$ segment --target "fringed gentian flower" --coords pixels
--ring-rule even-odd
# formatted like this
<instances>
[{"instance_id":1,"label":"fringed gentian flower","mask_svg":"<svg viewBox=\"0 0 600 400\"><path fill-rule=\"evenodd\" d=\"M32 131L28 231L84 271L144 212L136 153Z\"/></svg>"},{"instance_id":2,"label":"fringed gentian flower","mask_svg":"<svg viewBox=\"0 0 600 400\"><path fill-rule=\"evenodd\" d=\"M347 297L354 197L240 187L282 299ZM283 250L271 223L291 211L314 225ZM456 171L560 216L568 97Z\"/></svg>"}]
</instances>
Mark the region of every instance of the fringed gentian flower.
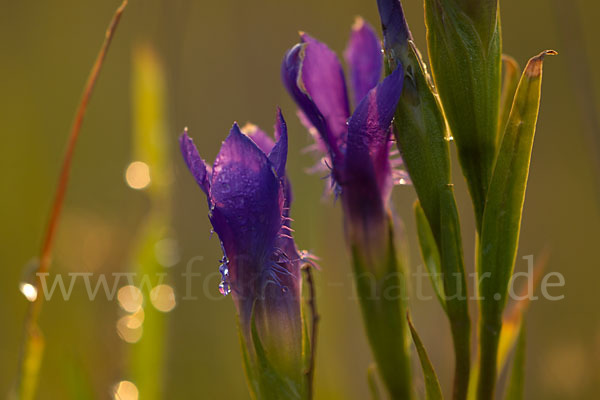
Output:
<instances>
[{"instance_id":1,"label":"fringed gentian flower","mask_svg":"<svg viewBox=\"0 0 600 400\"><path fill-rule=\"evenodd\" d=\"M224 142L212 168L206 165L186 131L180 138L181 149L185 162L207 197L209 209L209 218L215 231L219 237L224 255L220 269L223 278L219 288L222 294L231 293L237 309L246 369L252 393L258 399L301 399L305 397L303 346L303 323L301 313L301 264L308 262L297 250L291 233L289 211L291 192L285 173L287 153L287 130L283 117L279 111L275 131L276 143L260 130L254 129L246 136L235 123Z\"/></svg>"},{"instance_id":2,"label":"fringed gentian flower","mask_svg":"<svg viewBox=\"0 0 600 400\"><path fill-rule=\"evenodd\" d=\"M337 57L326 45L301 32L301 42L287 52L282 67L283 82L300 109L303 121L313 133L318 133L318 145L326 151L332 179L343 204L346 236L352 254L358 294L368 335L381 375L393 398L410 398L410 371L406 337L404 279L395 251L394 234L390 214L389 199L394 180L393 166L390 161L391 137L391 124L402 90L404 73L401 65L379 84L383 62L380 42L370 26L359 19L353 28L345 57L349 65L356 109L351 116L343 69Z\"/></svg>"}]
</instances>

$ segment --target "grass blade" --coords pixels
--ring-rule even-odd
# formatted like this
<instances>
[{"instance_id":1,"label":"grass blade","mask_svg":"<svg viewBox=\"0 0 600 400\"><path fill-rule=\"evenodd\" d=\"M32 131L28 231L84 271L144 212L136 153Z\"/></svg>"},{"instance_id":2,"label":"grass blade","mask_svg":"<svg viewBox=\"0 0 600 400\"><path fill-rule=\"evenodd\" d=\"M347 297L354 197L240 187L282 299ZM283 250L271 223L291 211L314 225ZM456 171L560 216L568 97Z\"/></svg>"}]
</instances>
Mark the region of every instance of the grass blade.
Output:
<instances>
[{"instance_id":1,"label":"grass blade","mask_svg":"<svg viewBox=\"0 0 600 400\"><path fill-rule=\"evenodd\" d=\"M105 38L87 79L82 96L74 117L61 167L47 226L40 254L40 262L36 273L47 273L50 268L53 246L68 186L72 160L83 122L86 110L118 25L128 1L124 0L114 13L105 34ZM17 398L26 400L35 397L38 375L44 348L42 334L38 326L38 319L45 296L37 296L37 299L29 303L24 324L24 334L15 387ZM40 293L40 281L36 280L35 293Z\"/></svg>"}]
</instances>

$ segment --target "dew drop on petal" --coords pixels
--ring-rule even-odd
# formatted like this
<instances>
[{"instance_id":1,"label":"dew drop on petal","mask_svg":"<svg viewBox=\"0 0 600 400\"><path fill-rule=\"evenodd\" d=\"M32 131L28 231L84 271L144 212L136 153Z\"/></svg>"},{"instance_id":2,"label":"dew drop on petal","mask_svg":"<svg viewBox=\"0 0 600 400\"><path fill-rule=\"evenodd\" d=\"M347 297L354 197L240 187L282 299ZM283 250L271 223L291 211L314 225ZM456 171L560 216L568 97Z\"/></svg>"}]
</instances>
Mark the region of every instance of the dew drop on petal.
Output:
<instances>
[{"instance_id":1,"label":"dew drop on petal","mask_svg":"<svg viewBox=\"0 0 600 400\"><path fill-rule=\"evenodd\" d=\"M218 287L219 291L223 296L227 296L231 291L231 289L229 283L225 281L221 281Z\"/></svg>"}]
</instances>

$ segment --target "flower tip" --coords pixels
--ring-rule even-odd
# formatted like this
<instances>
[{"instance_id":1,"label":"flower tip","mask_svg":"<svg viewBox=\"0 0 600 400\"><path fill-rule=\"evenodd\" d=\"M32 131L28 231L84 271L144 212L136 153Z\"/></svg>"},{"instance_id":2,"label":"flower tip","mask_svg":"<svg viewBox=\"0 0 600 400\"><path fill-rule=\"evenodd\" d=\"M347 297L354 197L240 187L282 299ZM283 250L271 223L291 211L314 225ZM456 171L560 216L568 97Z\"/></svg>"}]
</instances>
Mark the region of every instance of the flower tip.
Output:
<instances>
[{"instance_id":1,"label":"flower tip","mask_svg":"<svg viewBox=\"0 0 600 400\"><path fill-rule=\"evenodd\" d=\"M186 127L184 127L183 131L180 136L180 142L181 142L186 139L189 139L188 130L188 128Z\"/></svg>"},{"instance_id":2,"label":"flower tip","mask_svg":"<svg viewBox=\"0 0 600 400\"><path fill-rule=\"evenodd\" d=\"M237 121L234 121L234 122L230 131L230 134L234 134L232 133L243 135L242 130L241 130Z\"/></svg>"},{"instance_id":3,"label":"flower tip","mask_svg":"<svg viewBox=\"0 0 600 400\"><path fill-rule=\"evenodd\" d=\"M276 140L279 140L282 136L282 135L287 137L287 125L282 113L280 107L277 107L276 121L275 128L275 136Z\"/></svg>"},{"instance_id":4,"label":"flower tip","mask_svg":"<svg viewBox=\"0 0 600 400\"><path fill-rule=\"evenodd\" d=\"M277 123L285 125L286 123L284 118L282 112L281 108L278 105L276 108L276 115Z\"/></svg>"}]
</instances>

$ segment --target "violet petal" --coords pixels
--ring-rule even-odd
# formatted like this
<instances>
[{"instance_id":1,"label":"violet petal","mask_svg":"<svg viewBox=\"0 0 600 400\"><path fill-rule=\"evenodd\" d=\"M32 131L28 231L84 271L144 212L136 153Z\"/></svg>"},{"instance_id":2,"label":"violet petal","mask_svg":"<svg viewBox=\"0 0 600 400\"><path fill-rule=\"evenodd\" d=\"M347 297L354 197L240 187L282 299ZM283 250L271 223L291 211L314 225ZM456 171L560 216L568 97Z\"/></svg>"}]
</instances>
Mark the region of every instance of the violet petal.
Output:
<instances>
[{"instance_id":1,"label":"violet petal","mask_svg":"<svg viewBox=\"0 0 600 400\"><path fill-rule=\"evenodd\" d=\"M358 16L353 26L349 42L344 54L345 59L350 70L350 77L353 90L354 100L354 104L357 106L367 93L378 84L381 77L383 65L383 56L380 41L372 27Z\"/></svg>"}]
</instances>

